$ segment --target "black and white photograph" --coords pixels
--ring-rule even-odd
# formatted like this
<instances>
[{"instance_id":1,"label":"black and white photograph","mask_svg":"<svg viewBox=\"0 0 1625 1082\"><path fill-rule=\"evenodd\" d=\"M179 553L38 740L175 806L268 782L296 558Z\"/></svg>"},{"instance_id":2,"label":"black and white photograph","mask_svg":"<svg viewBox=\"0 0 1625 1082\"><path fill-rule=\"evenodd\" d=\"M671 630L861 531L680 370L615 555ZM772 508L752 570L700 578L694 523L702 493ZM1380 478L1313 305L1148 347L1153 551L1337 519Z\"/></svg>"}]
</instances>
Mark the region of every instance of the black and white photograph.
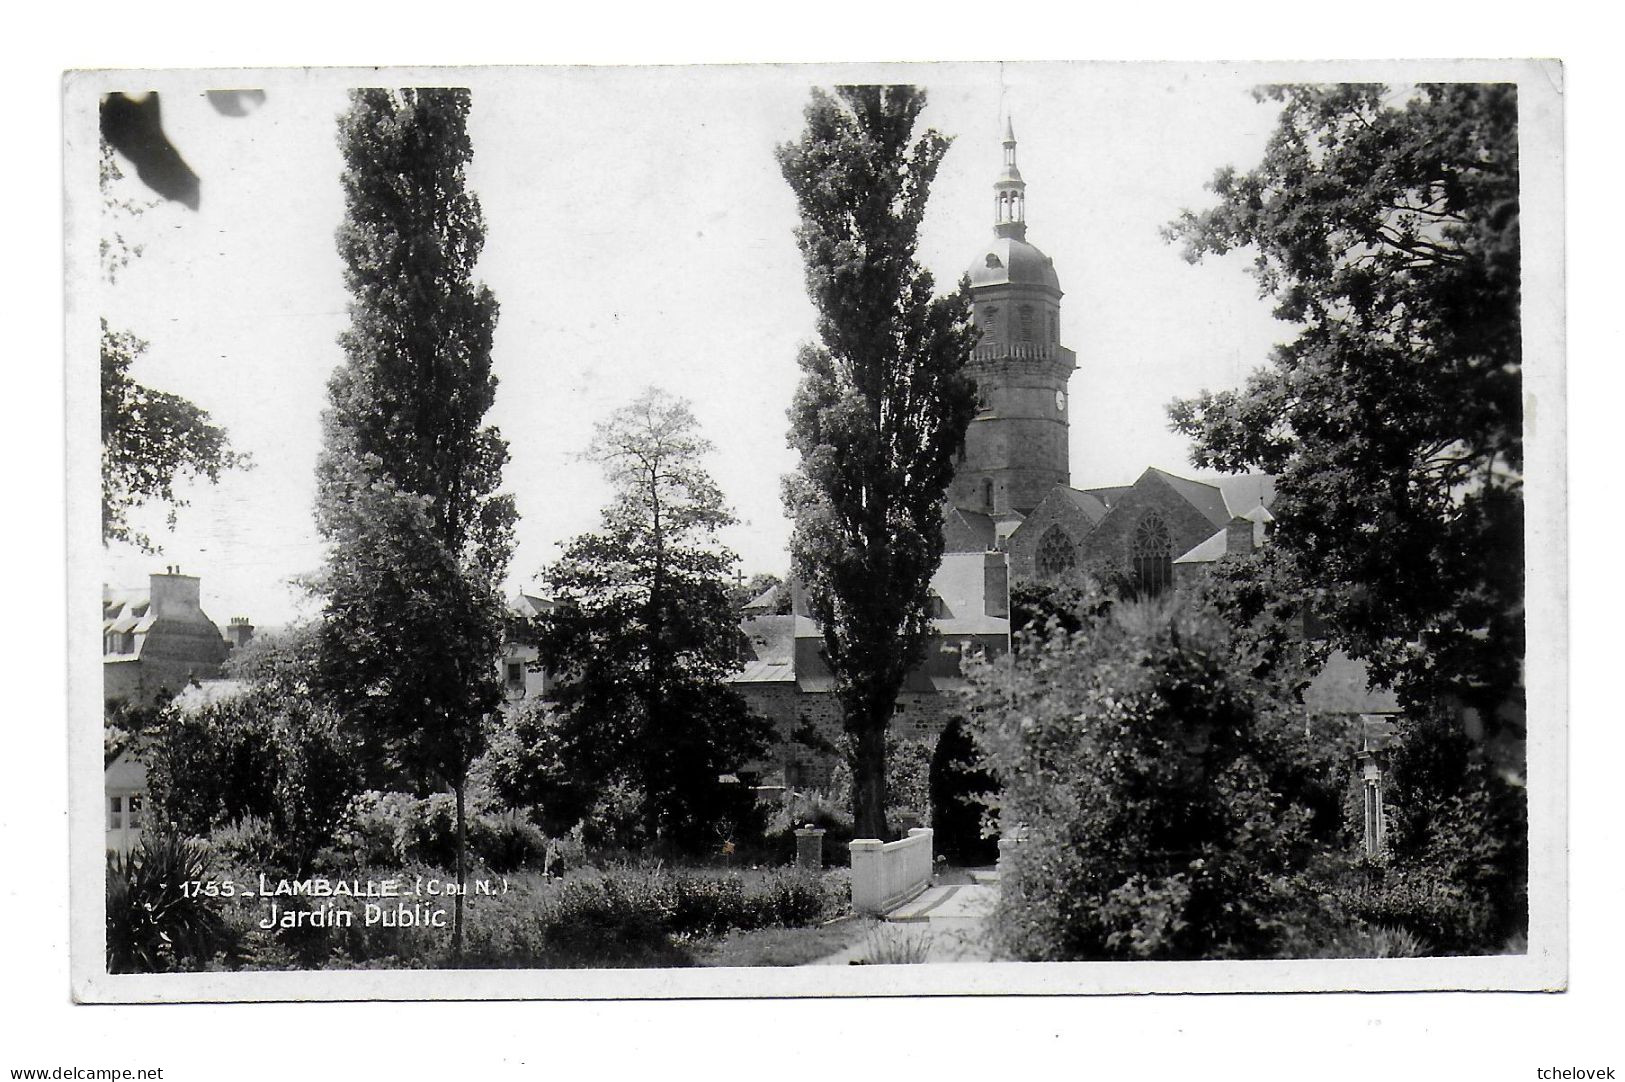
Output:
<instances>
[{"instance_id":1,"label":"black and white photograph","mask_svg":"<svg viewBox=\"0 0 1625 1082\"><path fill-rule=\"evenodd\" d=\"M1561 991L1568 983L1566 441L1561 64L1535 60L1277 63L1022 63L82 71L65 78L72 978L80 1001L703 998L1447 990Z\"/></svg>"}]
</instances>

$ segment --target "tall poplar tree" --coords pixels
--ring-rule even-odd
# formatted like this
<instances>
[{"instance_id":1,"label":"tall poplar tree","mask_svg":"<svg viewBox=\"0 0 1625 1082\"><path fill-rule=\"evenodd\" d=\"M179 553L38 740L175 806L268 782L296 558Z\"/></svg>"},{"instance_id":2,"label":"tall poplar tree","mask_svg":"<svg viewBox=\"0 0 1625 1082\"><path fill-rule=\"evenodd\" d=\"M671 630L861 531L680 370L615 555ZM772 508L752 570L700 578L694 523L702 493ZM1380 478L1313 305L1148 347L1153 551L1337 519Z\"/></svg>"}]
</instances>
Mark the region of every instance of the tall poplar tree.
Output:
<instances>
[{"instance_id":1,"label":"tall poplar tree","mask_svg":"<svg viewBox=\"0 0 1625 1082\"><path fill-rule=\"evenodd\" d=\"M975 340L966 281L951 296L935 297L933 277L916 261L917 236L933 179L950 140L934 130L912 135L927 95L917 86L838 86L834 95L814 90L801 140L778 148L781 171L796 195L802 219L796 237L805 259L808 290L818 312L819 344L803 346L798 361L804 375L790 411L790 443L800 454L800 470L785 480L785 503L796 522L791 544L794 575L804 584L811 614L818 622L851 742L855 828L859 836L886 837L886 735L904 677L921 659L929 629L928 586L942 555L942 501L974 410L975 388L964 369Z\"/></svg>"},{"instance_id":2,"label":"tall poplar tree","mask_svg":"<svg viewBox=\"0 0 1625 1082\"><path fill-rule=\"evenodd\" d=\"M336 236L350 293L351 327L339 336L346 358L331 377L318 476L317 524L331 551L316 588L325 601L317 666L322 689L363 737L374 772L387 771L415 788L447 787L456 798L458 885L466 874L465 791L469 765L483 748L482 718L502 702L498 663L505 619L500 585L512 551L513 498L497 491L508 452L498 431L482 422L496 395L489 357L498 307L490 291L471 278L486 235L479 204L464 183L473 148L466 127L471 95L461 88L352 91L350 108L338 121L347 217ZM454 951L462 954L461 892L455 902Z\"/></svg>"}]
</instances>

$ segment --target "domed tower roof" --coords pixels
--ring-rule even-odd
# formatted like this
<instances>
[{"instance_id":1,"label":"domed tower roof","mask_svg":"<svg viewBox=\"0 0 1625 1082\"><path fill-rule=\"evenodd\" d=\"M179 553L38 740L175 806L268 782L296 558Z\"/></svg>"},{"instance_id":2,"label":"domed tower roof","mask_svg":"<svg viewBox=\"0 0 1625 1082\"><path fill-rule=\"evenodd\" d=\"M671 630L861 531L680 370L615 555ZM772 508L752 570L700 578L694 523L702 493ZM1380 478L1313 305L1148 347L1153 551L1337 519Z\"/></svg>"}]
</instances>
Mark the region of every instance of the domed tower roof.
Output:
<instances>
[{"instance_id":1,"label":"domed tower roof","mask_svg":"<svg viewBox=\"0 0 1625 1082\"><path fill-rule=\"evenodd\" d=\"M1032 244L1012 236L996 236L988 241L968 271L973 287L1009 284L1026 284L1039 285L1060 293L1059 281L1051 259Z\"/></svg>"},{"instance_id":2,"label":"domed tower roof","mask_svg":"<svg viewBox=\"0 0 1625 1082\"><path fill-rule=\"evenodd\" d=\"M1016 162L1016 142L1011 121L1007 116L1003 141L1004 153L1003 167L994 184L995 202L995 233L971 264L968 273L973 287L1013 284L1037 285L1060 294L1059 282L1051 259L1026 240L1025 185Z\"/></svg>"}]
</instances>

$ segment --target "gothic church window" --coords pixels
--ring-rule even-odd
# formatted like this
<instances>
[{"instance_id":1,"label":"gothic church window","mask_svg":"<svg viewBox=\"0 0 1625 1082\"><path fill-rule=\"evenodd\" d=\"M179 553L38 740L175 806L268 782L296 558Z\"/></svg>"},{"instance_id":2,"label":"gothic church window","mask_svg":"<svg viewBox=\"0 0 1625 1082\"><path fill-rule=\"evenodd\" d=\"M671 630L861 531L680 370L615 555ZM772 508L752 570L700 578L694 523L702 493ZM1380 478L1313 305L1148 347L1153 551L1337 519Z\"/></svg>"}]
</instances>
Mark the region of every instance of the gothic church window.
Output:
<instances>
[{"instance_id":1,"label":"gothic church window","mask_svg":"<svg viewBox=\"0 0 1625 1082\"><path fill-rule=\"evenodd\" d=\"M1036 553L1036 564L1039 575L1044 578L1055 578L1076 567L1076 550L1071 540L1059 526L1052 526L1041 536Z\"/></svg>"},{"instance_id":2,"label":"gothic church window","mask_svg":"<svg viewBox=\"0 0 1625 1082\"><path fill-rule=\"evenodd\" d=\"M1157 596L1172 585L1172 539L1166 523L1159 512L1153 510L1146 513L1136 526L1131 553L1135 589L1142 596Z\"/></svg>"}]
</instances>

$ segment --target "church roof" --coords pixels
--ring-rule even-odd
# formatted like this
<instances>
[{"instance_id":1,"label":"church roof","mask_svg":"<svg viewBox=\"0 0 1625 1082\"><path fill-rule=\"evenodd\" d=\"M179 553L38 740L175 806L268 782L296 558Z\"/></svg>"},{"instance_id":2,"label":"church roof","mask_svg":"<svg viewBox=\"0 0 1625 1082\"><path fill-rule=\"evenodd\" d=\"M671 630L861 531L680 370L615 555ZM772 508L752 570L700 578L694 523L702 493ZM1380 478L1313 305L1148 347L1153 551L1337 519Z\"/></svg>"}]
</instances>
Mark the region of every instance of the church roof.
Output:
<instances>
[{"instance_id":1,"label":"church roof","mask_svg":"<svg viewBox=\"0 0 1625 1082\"><path fill-rule=\"evenodd\" d=\"M1222 527L1234 516L1227 505L1222 491L1215 484L1179 477L1151 466L1146 472L1158 475L1216 527Z\"/></svg>"},{"instance_id":2,"label":"church roof","mask_svg":"<svg viewBox=\"0 0 1625 1082\"><path fill-rule=\"evenodd\" d=\"M776 605L778 594L781 586L776 584L767 588L744 606L742 611L749 614L769 614Z\"/></svg>"},{"instance_id":3,"label":"church roof","mask_svg":"<svg viewBox=\"0 0 1625 1082\"><path fill-rule=\"evenodd\" d=\"M948 511L950 529L945 529L945 540L949 546L948 551L984 552L997 548L998 535L995 520L989 514L963 508L951 507ZM955 515L962 531L953 529Z\"/></svg>"},{"instance_id":4,"label":"church roof","mask_svg":"<svg viewBox=\"0 0 1625 1082\"><path fill-rule=\"evenodd\" d=\"M1057 486L1062 496L1067 499L1087 517L1092 525L1097 524L1106 514L1108 509L1105 503L1093 492L1071 488L1066 486Z\"/></svg>"},{"instance_id":5,"label":"church roof","mask_svg":"<svg viewBox=\"0 0 1625 1082\"><path fill-rule=\"evenodd\" d=\"M995 236L988 239L982 249L973 260L968 271L973 288L1009 284L1025 284L1038 285L1060 294L1059 281L1051 259L1030 243L1012 236Z\"/></svg>"},{"instance_id":6,"label":"church roof","mask_svg":"<svg viewBox=\"0 0 1625 1082\"><path fill-rule=\"evenodd\" d=\"M1228 529L1221 529L1171 562L1177 565L1216 562L1228 553Z\"/></svg>"},{"instance_id":7,"label":"church roof","mask_svg":"<svg viewBox=\"0 0 1625 1082\"><path fill-rule=\"evenodd\" d=\"M1113 503L1124 494L1132 490L1133 485L1123 485L1119 486L1108 486L1077 490L1073 490L1089 495L1099 501L1103 508L1109 510Z\"/></svg>"}]
</instances>

